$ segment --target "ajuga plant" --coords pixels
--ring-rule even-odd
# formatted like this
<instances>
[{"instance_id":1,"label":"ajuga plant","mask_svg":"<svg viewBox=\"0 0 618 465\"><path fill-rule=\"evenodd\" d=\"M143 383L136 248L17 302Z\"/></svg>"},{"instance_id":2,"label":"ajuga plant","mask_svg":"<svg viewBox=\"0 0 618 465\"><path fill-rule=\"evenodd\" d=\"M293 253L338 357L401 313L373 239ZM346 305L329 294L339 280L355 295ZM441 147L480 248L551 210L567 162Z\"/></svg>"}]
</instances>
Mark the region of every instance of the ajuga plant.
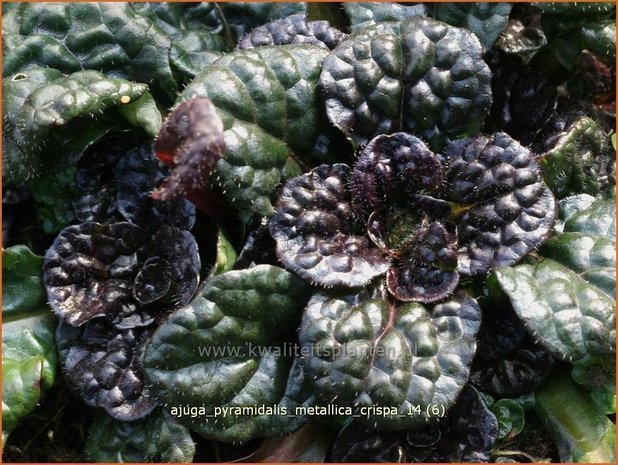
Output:
<instances>
[{"instance_id":1,"label":"ajuga plant","mask_svg":"<svg viewBox=\"0 0 618 465\"><path fill-rule=\"evenodd\" d=\"M3 3L3 460L8 461L187 462L191 461L344 462L615 461L615 6L609 3L109 3Z\"/></svg>"}]
</instances>

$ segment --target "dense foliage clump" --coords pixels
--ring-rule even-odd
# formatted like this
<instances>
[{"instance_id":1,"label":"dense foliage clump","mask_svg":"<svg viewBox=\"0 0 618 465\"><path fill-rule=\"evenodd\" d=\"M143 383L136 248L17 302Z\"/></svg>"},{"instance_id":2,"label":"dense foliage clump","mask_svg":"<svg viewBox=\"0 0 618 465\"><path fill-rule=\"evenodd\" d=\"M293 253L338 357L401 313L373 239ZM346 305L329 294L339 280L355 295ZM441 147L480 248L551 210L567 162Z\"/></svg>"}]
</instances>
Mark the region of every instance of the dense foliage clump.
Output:
<instances>
[{"instance_id":1,"label":"dense foliage clump","mask_svg":"<svg viewBox=\"0 0 618 465\"><path fill-rule=\"evenodd\" d=\"M529 3L202 3L8 3L3 5L3 443L5 461L165 461L366 462L615 461L615 8L613 4Z\"/></svg>"}]
</instances>

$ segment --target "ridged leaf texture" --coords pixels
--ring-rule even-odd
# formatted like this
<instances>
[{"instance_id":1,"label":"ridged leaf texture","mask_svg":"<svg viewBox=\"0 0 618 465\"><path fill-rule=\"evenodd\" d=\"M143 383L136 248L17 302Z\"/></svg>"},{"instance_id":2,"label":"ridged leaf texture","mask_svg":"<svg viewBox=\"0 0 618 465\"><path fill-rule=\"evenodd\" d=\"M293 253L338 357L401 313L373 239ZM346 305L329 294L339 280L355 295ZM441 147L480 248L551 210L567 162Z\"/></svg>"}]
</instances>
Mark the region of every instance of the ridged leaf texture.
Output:
<instances>
[{"instance_id":1,"label":"ridged leaf texture","mask_svg":"<svg viewBox=\"0 0 618 465\"><path fill-rule=\"evenodd\" d=\"M441 150L450 139L475 134L482 126L491 102L490 71L482 59L482 48L476 37L468 31L428 18L415 18L400 22L384 22L363 30L340 43L325 60L320 82L325 94L327 114L333 123L357 143L363 144L378 134L406 131L425 139L433 150Z\"/></svg>"},{"instance_id":2,"label":"ridged leaf texture","mask_svg":"<svg viewBox=\"0 0 618 465\"><path fill-rule=\"evenodd\" d=\"M561 233L552 237L541 247L540 252L545 258L534 265L525 265L497 270L496 276L501 287L509 295L513 307L528 329L543 346L561 359L576 362L587 357L615 357L615 316L616 280L615 237L615 201L611 199L595 199L583 193L561 200Z\"/></svg>"},{"instance_id":3,"label":"ridged leaf texture","mask_svg":"<svg viewBox=\"0 0 618 465\"><path fill-rule=\"evenodd\" d=\"M213 181L229 201L243 212L269 215L273 213L272 202L276 188L282 180L299 173L298 158L314 165L331 153L336 138L321 110L321 99L317 83L323 60L328 51L320 47L308 45L287 45L237 51L222 57L197 76L181 95L181 101L200 96L209 98L217 109L224 124L225 153L223 159L219 161L213 174Z\"/></svg>"},{"instance_id":4,"label":"ridged leaf texture","mask_svg":"<svg viewBox=\"0 0 618 465\"><path fill-rule=\"evenodd\" d=\"M80 71L68 76L61 76L55 72L34 68L8 77L3 82L3 179L9 183L18 183L39 175L55 171L77 161L83 150L113 129L131 127L134 122L147 124L142 128L150 130L158 130L147 117L143 120L134 116L143 109L151 115L152 107L142 106L140 100L147 95L147 85L106 76L96 71ZM126 119L120 108L140 101L139 107L133 107L130 115Z\"/></svg>"},{"instance_id":5,"label":"ridged leaf texture","mask_svg":"<svg viewBox=\"0 0 618 465\"><path fill-rule=\"evenodd\" d=\"M278 414L232 415L212 417L216 407L247 407L263 405L286 407L292 413L295 407L309 401L310 394L307 390L305 376L296 361L285 353L268 350L284 342L285 334L297 325L310 291L307 286L290 273L271 265L259 265L249 269L223 273L210 279L197 297L189 306L175 312L155 333L145 352L143 362L148 383L171 413L177 415L173 407L202 406L205 410L198 417L178 416L180 422L210 439L230 442L288 433L300 427L305 420L302 416L288 418Z\"/></svg>"},{"instance_id":6,"label":"ridged leaf texture","mask_svg":"<svg viewBox=\"0 0 618 465\"><path fill-rule=\"evenodd\" d=\"M100 414L95 417L90 430L86 448L89 459L96 462L160 462L167 463L192 462L195 452L195 446L188 429L181 425L167 412L161 409L153 412L145 418L132 422L126 422L115 420L107 415Z\"/></svg>"},{"instance_id":7,"label":"ridged leaf texture","mask_svg":"<svg viewBox=\"0 0 618 465\"><path fill-rule=\"evenodd\" d=\"M363 424L384 430L413 429L422 427L427 422L427 406L436 405L448 411L467 381L471 362L476 350L476 335L480 326L480 309L475 301L465 293L459 293L429 309L418 303L399 304L368 296L364 290L361 294L332 297L323 293L315 294L307 306L300 329L299 337L302 348L308 355L302 361L320 402L352 407L354 413L359 414L361 406L378 406L398 409L398 415L362 415L359 419ZM421 405L421 413L409 415L407 408Z\"/></svg>"}]
</instances>

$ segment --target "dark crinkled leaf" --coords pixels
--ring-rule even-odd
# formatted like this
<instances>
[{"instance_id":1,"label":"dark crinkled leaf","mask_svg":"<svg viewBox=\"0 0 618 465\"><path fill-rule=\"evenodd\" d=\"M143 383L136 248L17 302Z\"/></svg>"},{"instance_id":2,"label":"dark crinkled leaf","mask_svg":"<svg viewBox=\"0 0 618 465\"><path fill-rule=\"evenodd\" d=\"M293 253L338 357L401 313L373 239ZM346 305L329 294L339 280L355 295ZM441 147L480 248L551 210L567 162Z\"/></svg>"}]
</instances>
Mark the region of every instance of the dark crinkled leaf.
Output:
<instances>
[{"instance_id":1,"label":"dark crinkled leaf","mask_svg":"<svg viewBox=\"0 0 618 465\"><path fill-rule=\"evenodd\" d=\"M36 203L37 214L42 222L41 226L44 232L48 234L53 234L57 233L71 222L75 217L72 204L72 198L75 192L74 183L76 168L73 165L60 173L44 176L31 180L28 184L29 189Z\"/></svg>"},{"instance_id":2,"label":"dark crinkled leaf","mask_svg":"<svg viewBox=\"0 0 618 465\"><path fill-rule=\"evenodd\" d=\"M2 290L2 398L3 402L2 417L2 445L22 417L30 413L38 404L43 393L53 385L56 372L57 358L54 337L55 319L46 304L41 272L42 259L31 252L27 247L19 245L3 249L2 258L3 283Z\"/></svg>"},{"instance_id":3,"label":"dark crinkled leaf","mask_svg":"<svg viewBox=\"0 0 618 465\"><path fill-rule=\"evenodd\" d=\"M479 275L497 267L513 264L538 247L549 235L555 222L556 202L550 190L542 181L539 165L534 155L504 133L498 133L491 137L483 136L455 141L445 149L445 157L448 164L445 192L449 199L463 206L463 212L458 220L459 250L459 272L463 275Z\"/></svg>"},{"instance_id":4,"label":"dark crinkled leaf","mask_svg":"<svg viewBox=\"0 0 618 465\"><path fill-rule=\"evenodd\" d=\"M89 459L96 462L192 462L195 452L195 445L188 430L177 422L169 413L163 410L157 410L145 418L132 422L126 422L115 420L107 415L101 414L96 416L90 430L86 448Z\"/></svg>"},{"instance_id":5,"label":"dark crinkled leaf","mask_svg":"<svg viewBox=\"0 0 618 465\"><path fill-rule=\"evenodd\" d=\"M149 304L165 296L169 291L172 282L171 269L170 265L166 260L159 257L151 257L145 261L143 266L137 274L132 289L133 296L140 304Z\"/></svg>"},{"instance_id":6,"label":"dark crinkled leaf","mask_svg":"<svg viewBox=\"0 0 618 465\"><path fill-rule=\"evenodd\" d=\"M272 350L297 323L310 291L308 287L292 274L271 265L259 265L249 269L224 273L211 278L190 305L174 313L155 333L144 354L144 368L149 383L173 415L177 415L182 423L211 439L229 441L244 441L257 437L278 435L295 430L306 420L302 417L289 417L279 414L244 414L236 412L225 417L205 418L214 412L215 407L247 407L263 405L285 407L290 411L308 401L305 377L300 366L282 352ZM194 418L178 414L178 408L184 405L202 407L204 414Z\"/></svg>"},{"instance_id":7,"label":"dark crinkled leaf","mask_svg":"<svg viewBox=\"0 0 618 465\"><path fill-rule=\"evenodd\" d=\"M321 112L322 101L317 84L322 62L328 51L320 47L308 45L286 45L236 51L219 59L199 75L183 92L180 99L185 100L198 96L208 97L216 107L224 124L225 155L218 163L213 175L213 182L221 191L229 202L244 212L270 216L273 211L271 201L280 182L299 173L296 157L314 164L332 158L331 153L341 142Z\"/></svg>"},{"instance_id":8,"label":"dark crinkled leaf","mask_svg":"<svg viewBox=\"0 0 618 465\"><path fill-rule=\"evenodd\" d=\"M387 430L418 428L426 423L428 406L433 404L446 411L453 405L468 377L470 365L476 349L476 337L480 324L480 309L474 300L464 293L457 294L451 299L435 305L431 312L418 303L398 304L360 294L334 297L318 292L309 303L301 324L299 338L304 353L310 354L301 360L315 388L319 402L352 407L353 412L359 414L362 406L378 406L397 410L400 415L364 415L358 420L365 424ZM408 416L408 407L421 404L421 412Z\"/></svg>"},{"instance_id":9,"label":"dark crinkled leaf","mask_svg":"<svg viewBox=\"0 0 618 465\"><path fill-rule=\"evenodd\" d=\"M467 28L476 34L480 41L485 51L489 50L493 45L505 28L507 24L512 6L510 3L490 3L475 2L471 3L440 3L435 5L434 10L434 17L439 20L451 25Z\"/></svg>"},{"instance_id":10,"label":"dark crinkled leaf","mask_svg":"<svg viewBox=\"0 0 618 465\"><path fill-rule=\"evenodd\" d=\"M125 78L132 81L150 83L160 93L172 100L178 90L178 85L173 77L169 62L170 38L148 18L138 14L132 3L24 3L3 17L3 76L8 76L35 66L47 66L58 69L65 74L87 69L97 70L107 75Z\"/></svg>"},{"instance_id":11,"label":"dark crinkled leaf","mask_svg":"<svg viewBox=\"0 0 618 465\"><path fill-rule=\"evenodd\" d=\"M87 405L102 408L113 418L123 421L132 421L148 415L158 404L152 395L149 387L145 385L141 372L140 357L144 345L152 333L152 328L139 328L120 330L113 326L104 319L95 319L78 328L62 322L56 330L56 340L60 359L63 364L65 373L71 385Z\"/></svg>"},{"instance_id":12,"label":"dark crinkled leaf","mask_svg":"<svg viewBox=\"0 0 618 465\"><path fill-rule=\"evenodd\" d=\"M146 85L109 77L95 71L80 71L69 76L56 78L39 86L23 99L9 89L8 94L19 99L21 106L16 102L9 103L10 113L4 113L3 126L4 153L3 160L3 178L10 183L16 183L55 170L77 160L83 150L112 129L128 125L117 111L118 107L138 99L146 93ZM11 79L5 79L3 83L4 88L11 86Z\"/></svg>"},{"instance_id":13,"label":"dark crinkled leaf","mask_svg":"<svg viewBox=\"0 0 618 465\"><path fill-rule=\"evenodd\" d=\"M147 244L147 236L142 229L128 222L115 223L102 225L94 222L88 222L67 227L60 233L46 254L43 266L44 278L50 304L55 313L71 325L80 326L94 317L120 318L133 314L137 311L137 306L132 297L132 281L140 266L140 255Z\"/></svg>"},{"instance_id":14,"label":"dark crinkled leaf","mask_svg":"<svg viewBox=\"0 0 618 465\"><path fill-rule=\"evenodd\" d=\"M554 357L536 343L527 333L526 327L514 311L506 295L500 292L499 297L493 295L496 282L490 279L490 297L485 297L480 302L484 313L478 339L477 355L471 368L470 383L483 392L499 397L513 397L532 392L537 388L549 373L554 363Z\"/></svg>"},{"instance_id":15,"label":"dark crinkled leaf","mask_svg":"<svg viewBox=\"0 0 618 465\"><path fill-rule=\"evenodd\" d=\"M347 186L349 182L350 168L345 164L322 165L308 173L292 179L285 184L276 205L276 211L269 222L270 231L276 242L276 254L286 268L311 282L326 286L362 286L388 269L389 263L380 250L372 246L366 237L354 234L351 201Z\"/></svg>"},{"instance_id":16,"label":"dark crinkled leaf","mask_svg":"<svg viewBox=\"0 0 618 465\"><path fill-rule=\"evenodd\" d=\"M424 16L428 14L429 10L427 6L421 3L409 5L397 3L375 2L344 2L343 7L350 21L352 32L357 32L368 27L384 21L399 21L418 16Z\"/></svg>"},{"instance_id":17,"label":"dark crinkled leaf","mask_svg":"<svg viewBox=\"0 0 618 465\"><path fill-rule=\"evenodd\" d=\"M392 135L380 135L372 139L363 149L355 163L350 180L350 188L355 212L366 218L371 213L375 210L380 210L390 203L398 201L405 202L404 195L419 192L434 191L442 182L442 167L439 158L429 150L423 141L411 134L399 132Z\"/></svg>"},{"instance_id":18,"label":"dark crinkled leaf","mask_svg":"<svg viewBox=\"0 0 618 465\"><path fill-rule=\"evenodd\" d=\"M247 34L238 42L237 49L247 49L264 46L275 45L298 44L306 44L318 46L331 50L347 35L334 28L326 21L308 21L305 15L301 14L296 14L288 17L271 22L256 28Z\"/></svg>"},{"instance_id":19,"label":"dark crinkled leaf","mask_svg":"<svg viewBox=\"0 0 618 465\"><path fill-rule=\"evenodd\" d=\"M544 259L533 265L520 265L513 268L503 268L496 270L495 274L500 285L509 296L514 309L527 327L543 346L562 359L568 361L581 359L588 355L610 356L615 354L615 300L574 272L552 260Z\"/></svg>"},{"instance_id":20,"label":"dark crinkled leaf","mask_svg":"<svg viewBox=\"0 0 618 465\"><path fill-rule=\"evenodd\" d=\"M154 189L161 185L169 171L164 165L155 158L151 143L124 152L114 170L115 171L118 211L125 219L146 229L156 230L162 224L176 227L185 230L189 230L193 227L195 220L195 208L193 204L182 198L175 198L153 199L151 194ZM174 170L169 176L174 179Z\"/></svg>"},{"instance_id":21,"label":"dark crinkled leaf","mask_svg":"<svg viewBox=\"0 0 618 465\"><path fill-rule=\"evenodd\" d=\"M270 264L274 265L280 263L275 252L275 243L272 237L267 223L252 230L248 233L244 244L238 255L233 269L242 269L249 268L257 264Z\"/></svg>"},{"instance_id":22,"label":"dark crinkled leaf","mask_svg":"<svg viewBox=\"0 0 618 465\"><path fill-rule=\"evenodd\" d=\"M112 140L105 138L86 149L78 162L75 177L75 183L76 193L72 203L75 216L80 222L96 221L102 223L109 223L121 221L123 217L118 210L117 188L114 169L123 155L123 149L115 145Z\"/></svg>"},{"instance_id":23,"label":"dark crinkled leaf","mask_svg":"<svg viewBox=\"0 0 618 465\"><path fill-rule=\"evenodd\" d=\"M477 356L475 358L475 364L479 362L484 363L497 361L518 349L524 342L527 332L525 327L511 306L507 296L502 293L497 297L493 295L495 291L493 287L494 281L488 280L490 297L483 297L479 302L483 311L482 323L478 338Z\"/></svg>"},{"instance_id":24,"label":"dark crinkled leaf","mask_svg":"<svg viewBox=\"0 0 618 465\"><path fill-rule=\"evenodd\" d=\"M549 374L554 364L554 357L528 337L519 346L506 355L497 360L490 362L475 362L472 368L469 382L482 391L498 397L512 397L530 393L537 389L542 382ZM478 354L482 353L480 344Z\"/></svg>"},{"instance_id":25,"label":"dark crinkled leaf","mask_svg":"<svg viewBox=\"0 0 618 465\"><path fill-rule=\"evenodd\" d=\"M176 307L182 307L188 304L193 297L197 289L199 282L199 275L201 264L196 241L191 233L162 223L152 239L155 245L155 250L158 256L162 257L169 265L170 275L171 281L174 287L173 292L174 303Z\"/></svg>"},{"instance_id":26,"label":"dark crinkled leaf","mask_svg":"<svg viewBox=\"0 0 618 465\"><path fill-rule=\"evenodd\" d=\"M387 273L386 284L389 290L399 301L416 301L425 303L439 301L451 294L455 289L459 281L459 276L457 272L457 237L454 231L448 231L440 222L435 221L427 225L420 227L416 233L408 238L405 243L398 251L400 258L396 259Z\"/></svg>"},{"instance_id":27,"label":"dark crinkled leaf","mask_svg":"<svg viewBox=\"0 0 618 465\"><path fill-rule=\"evenodd\" d=\"M437 462L486 462L490 460L498 434L498 421L481 396L472 386L465 385L454 406L447 413L450 424L450 431L436 444L437 454L431 459L426 461Z\"/></svg>"},{"instance_id":28,"label":"dark crinkled leaf","mask_svg":"<svg viewBox=\"0 0 618 465\"><path fill-rule=\"evenodd\" d=\"M362 144L379 134L403 131L410 132L428 141L432 149L439 150L451 139L476 133L482 126L491 102L490 71L482 59L482 49L476 37L468 31L428 18L414 18L401 22L386 22L363 30L340 43L324 61L320 82L324 90L328 117L339 128L356 142Z\"/></svg>"},{"instance_id":29,"label":"dark crinkled leaf","mask_svg":"<svg viewBox=\"0 0 618 465\"><path fill-rule=\"evenodd\" d=\"M419 463L480 462L489 462L498 432L498 421L477 391L467 384L459 396L456 403L449 411L446 417L439 420L439 423L429 422L424 428L414 431L379 431L361 426L357 421L353 421L341 430L331 449L331 459L335 462L380 462Z\"/></svg>"},{"instance_id":30,"label":"dark crinkled leaf","mask_svg":"<svg viewBox=\"0 0 618 465\"><path fill-rule=\"evenodd\" d=\"M557 197L561 198L574 193L586 193L592 195L597 195L608 186L609 165L613 160L615 153L610 156L607 137L601 126L592 119L587 117L582 117L556 137L554 146L541 156L541 165L545 181Z\"/></svg>"},{"instance_id":31,"label":"dark crinkled leaf","mask_svg":"<svg viewBox=\"0 0 618 465\"><path fill-rule=\"evenodd\" d=\"M61 232L47 252L43 266L44 279L52 309L70 325L79 326L94 318L105 318L121 329L150 325L154 319L156 310L142 306L169 295L177 307L186 305L194 295L199 281L200 260L195 239L189 232L164 224L158 226L152 236L137 226L128 222L101 224L94 222L86 222L79 225L69 226ZM153 282L148 282L147 277L153 275L153 258L159 265L160 276Z\"/></svg>"}]
</instances>

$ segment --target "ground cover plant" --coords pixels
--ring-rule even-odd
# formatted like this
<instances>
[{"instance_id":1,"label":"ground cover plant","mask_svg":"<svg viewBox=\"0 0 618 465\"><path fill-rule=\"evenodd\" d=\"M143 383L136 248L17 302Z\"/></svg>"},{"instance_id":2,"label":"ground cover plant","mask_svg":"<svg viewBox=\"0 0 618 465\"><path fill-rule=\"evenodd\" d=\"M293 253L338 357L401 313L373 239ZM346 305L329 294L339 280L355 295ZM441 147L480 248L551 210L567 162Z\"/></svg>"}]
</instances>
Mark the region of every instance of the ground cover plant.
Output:
<instances>
[{"instance_id":1,"label":"ground cover plant","mask_svg":"<svg viewBox=\"0 0 618 465\"><path fill-rule=\"evenodd\" d=\"M3 212L2 295L3 460L9 462L56 461L141 462L615 462L615 5L604 3L3 3Z\"/></svg>"}]
</instances>

